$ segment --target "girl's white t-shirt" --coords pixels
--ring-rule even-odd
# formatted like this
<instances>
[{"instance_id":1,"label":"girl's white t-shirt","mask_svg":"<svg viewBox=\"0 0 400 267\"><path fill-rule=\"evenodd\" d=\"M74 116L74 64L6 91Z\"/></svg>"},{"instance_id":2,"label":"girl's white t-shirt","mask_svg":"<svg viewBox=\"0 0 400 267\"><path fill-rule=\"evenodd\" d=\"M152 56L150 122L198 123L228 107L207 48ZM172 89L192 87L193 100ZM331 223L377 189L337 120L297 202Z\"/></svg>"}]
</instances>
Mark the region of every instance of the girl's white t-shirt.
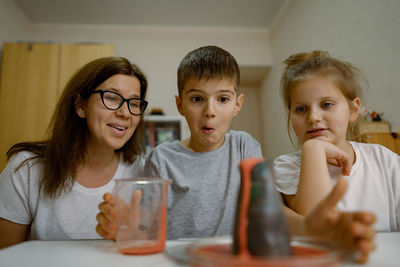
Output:
<instances>
[{"instance_id":1,"label":"girl's white t-shirt","mask_svg":"<svg viewBox=\"0 0 400 267\"><path fill-rule=\"evenodd\" d=\"M51 199L43 193L39 196L39 184L41 176L41 169L40 164L35 164L31 161L29 161L16 171L15 170L25 159L29 158L33 155L28 152L21 152L13 157L0 175L0 217L16 223L26 225L31 224L30 233L30 239L53 240L76 239L98 239L102 238L96 232L95 228L97 224L96 216L99 211L98 206L103 200L102 197L107 192L113 192L115 185L115 180L119 178L126 178L143 176L144 163L144 159L138 158L134 163L130 164L123 161L121 156L117 171L109 182L103 186L96 188L86 188L75 181L70 192L61 195L60 197Z\"/></svg>"},{"instance_id":2,"label":"girl's white t-shirt","mask_svg":"<svg viewBox=\"0 0 400 267\"><path fill-rule=\"evenodd\" d=\"M374 212L377 217L377 221L374 228L379 231L400 231L400 156L383 146L376 144L370 144L350 142L356 154L356 160L352 167L351 172L349 176L344 176L347 180L349 185L348 190L343 198L338 204L338 209L344 211L352 211L361 210ZM282 155L275 159L273 166L276 178L276 186L278 191L288 195L296 195L300 172L301 151L298 152ZM332 184L336 184L336 180L341 174L341 168L330 165L327 166L331 177Z\"/></svg>"}]
</instances>

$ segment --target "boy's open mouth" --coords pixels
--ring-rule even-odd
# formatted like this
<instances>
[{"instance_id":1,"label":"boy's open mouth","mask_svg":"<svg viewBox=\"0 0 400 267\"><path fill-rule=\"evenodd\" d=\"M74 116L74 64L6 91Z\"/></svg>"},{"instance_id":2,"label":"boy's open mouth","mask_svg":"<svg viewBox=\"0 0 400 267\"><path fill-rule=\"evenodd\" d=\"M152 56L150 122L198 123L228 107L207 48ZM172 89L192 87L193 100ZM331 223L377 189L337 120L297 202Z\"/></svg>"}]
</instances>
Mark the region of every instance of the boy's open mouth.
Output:
<instances>
[{"instance_id":1,"label":"boy's open mouth","mask_svg":"<svg viewBox=\"0 0 400 267\"><path fill-rule=\"evenodd\" d=\"M209 127L205 126L201 128L203 132L208 133L210 133L214 131L215 129L211 127Z\"/></svg>"}]
</instances>

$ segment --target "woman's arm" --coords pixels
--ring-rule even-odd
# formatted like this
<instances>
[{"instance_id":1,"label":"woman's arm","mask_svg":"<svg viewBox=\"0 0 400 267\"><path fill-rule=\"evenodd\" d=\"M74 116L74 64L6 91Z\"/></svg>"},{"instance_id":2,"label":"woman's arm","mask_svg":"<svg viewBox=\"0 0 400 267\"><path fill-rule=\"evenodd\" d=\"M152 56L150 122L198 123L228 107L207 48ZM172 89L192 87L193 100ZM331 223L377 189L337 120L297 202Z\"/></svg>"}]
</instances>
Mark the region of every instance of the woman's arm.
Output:
<instances>
[{"instance_id":1,"label":"woman's arm","mask_svg":"<svg viewBox=\"0 0 400 267\"><path fill-rule=\"evenodd\" d=\"M26 225L18 224L2 218L0 218L0 249L19 243L27 240L27 238L29 230L29 225Z\"/></svg>"}]
</instances>

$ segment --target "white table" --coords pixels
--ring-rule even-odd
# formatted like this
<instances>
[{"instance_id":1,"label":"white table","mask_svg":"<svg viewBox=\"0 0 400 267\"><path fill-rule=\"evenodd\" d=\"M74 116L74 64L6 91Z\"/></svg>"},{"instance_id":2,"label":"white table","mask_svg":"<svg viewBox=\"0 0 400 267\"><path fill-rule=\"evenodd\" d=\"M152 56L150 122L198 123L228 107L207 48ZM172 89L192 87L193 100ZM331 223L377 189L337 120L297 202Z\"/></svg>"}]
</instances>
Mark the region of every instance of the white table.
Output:
<instances>
[{"instance_id":1,"label":"white table","mask_svg":"<svg viewBox=\"0 0 400 267\"><path fill-rule=\"evenodd\" d=\"M1 250L0 251L0 267L13 267L25 266L33 267L38 266L42 267L53 266L61 267L68 266L92 266L99 267L140 266L149 267L154 266L167 267L181 267L185 265L174 260L165 253L156 254L145 256L130 256L119 254L116 250L114 242L102 240L74 240L70 241L29 241ZM376 238L377 249L371 255L369 262L364 265L349 263L340 264L347 267L354 266L362 267L367 266L381 267L400 266L400 232L392 233L379 233ZM167 247L170 248L181 246L186 243L182 241L167 241Z\"/></svg>"}]
</instances>

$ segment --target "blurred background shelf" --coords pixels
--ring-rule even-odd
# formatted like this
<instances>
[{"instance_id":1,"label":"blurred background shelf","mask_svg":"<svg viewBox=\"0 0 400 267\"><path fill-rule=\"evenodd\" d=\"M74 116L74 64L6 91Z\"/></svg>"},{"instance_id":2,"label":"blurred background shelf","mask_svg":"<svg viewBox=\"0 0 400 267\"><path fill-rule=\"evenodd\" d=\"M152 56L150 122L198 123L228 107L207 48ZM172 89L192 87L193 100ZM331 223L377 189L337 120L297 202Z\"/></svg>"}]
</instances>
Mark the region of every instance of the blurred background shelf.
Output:
<instances>
[{"instance_id":1,"label":"blurred background shelf","mask_svg":"<svg viewBox=\"0 0 400 267\"><path fill-rule=\"evenodd\" d=\"M189 137L190 133L185 118L181 116L155 115L144 115L145 127L145 135L146 153L148 153L156 146L168 140L181 140Z\"/></svg>"}]
</instances>

